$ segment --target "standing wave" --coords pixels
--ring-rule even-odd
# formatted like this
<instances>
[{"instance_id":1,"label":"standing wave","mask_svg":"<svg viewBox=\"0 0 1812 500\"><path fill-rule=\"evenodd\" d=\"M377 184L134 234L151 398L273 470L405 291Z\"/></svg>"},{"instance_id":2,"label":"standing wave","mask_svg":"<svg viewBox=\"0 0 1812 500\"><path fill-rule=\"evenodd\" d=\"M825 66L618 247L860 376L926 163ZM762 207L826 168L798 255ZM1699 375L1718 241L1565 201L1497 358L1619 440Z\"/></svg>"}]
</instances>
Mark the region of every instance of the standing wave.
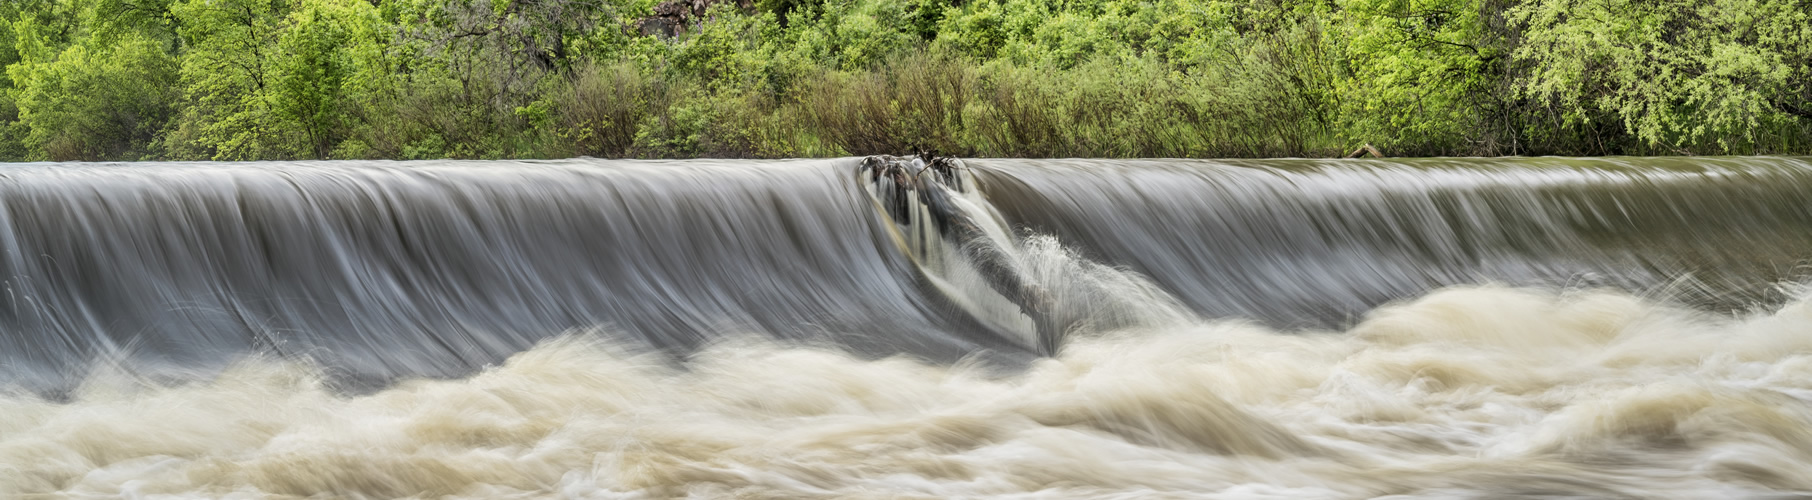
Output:
<instances>
[{"instance_id":1,"label":"standing wave","mask_svg":"<svg viewBox=\"0 0 1812 500\"><path fill-rule=\"evenodd\" d=\"M1348 331L1288 334L1238 321L1140 328L1073 340L1061 353L1008 377L970 364L937 365L906 358L866 359L842 351L793 347L749 339L706 346L682 370L656 355L620 348L607 333L571 335L547 342L464 379L406 381L368 395L348 396L326 387L318 369L268 358L242 359L208 382L170 386L105 371L92 377L66 403L21 396L0 397L0 494L11 497L291 498L323 495L344 498L832 498L865 497L1212 498L1754 498L1812 491L1812 311L1800 301L1775 312L1734 319L1611 292L1555 293L1500 287L1447 289L1408 303L1379 309Z\"/></svg>"}]
</instances>

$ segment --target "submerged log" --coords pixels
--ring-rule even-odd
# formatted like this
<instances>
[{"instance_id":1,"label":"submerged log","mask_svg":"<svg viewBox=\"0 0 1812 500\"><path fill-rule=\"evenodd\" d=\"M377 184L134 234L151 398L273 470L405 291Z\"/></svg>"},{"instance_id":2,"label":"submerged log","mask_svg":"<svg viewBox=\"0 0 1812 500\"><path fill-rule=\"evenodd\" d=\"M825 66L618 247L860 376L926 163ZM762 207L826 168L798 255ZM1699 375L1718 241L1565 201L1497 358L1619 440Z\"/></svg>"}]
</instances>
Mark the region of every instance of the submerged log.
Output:
<instances>
[{"instance_id":1,"label":"submerged log","mask_svg":"<svg viewBox=\"0 0 1812 500\"><path fill-rule=\"evenodd\" d=\"M1372 157L1377 158L1386 158L1378 149L1367 143L1354 150L1354 151L1345 156L1345 158L1357 158L1364 154L1368 154Z\"/></svg>"}]
</instances>

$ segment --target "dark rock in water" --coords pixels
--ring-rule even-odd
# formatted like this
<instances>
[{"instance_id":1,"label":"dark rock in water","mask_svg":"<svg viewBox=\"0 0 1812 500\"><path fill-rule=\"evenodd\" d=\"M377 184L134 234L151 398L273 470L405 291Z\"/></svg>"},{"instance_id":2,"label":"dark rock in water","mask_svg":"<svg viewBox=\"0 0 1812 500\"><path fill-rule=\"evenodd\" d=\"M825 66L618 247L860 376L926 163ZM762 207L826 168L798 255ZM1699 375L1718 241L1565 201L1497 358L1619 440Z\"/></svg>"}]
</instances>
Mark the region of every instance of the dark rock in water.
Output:
<instances>
[{"instance_id":1,"label":"dark rock in water","mask_svg":"<svg viewBox=\"0 0 1812 500\"><path fill-rule=\"evenodd\" d=\"M1034 321L1039 342L1033 349L1043 355L1055 354L1055 342L1063 328L1051 319L1049 299L1043 288L1032 281L1011 255L989 236L974 214L967 212L953 200L954 193L967 193L971 184L964 181L961 161L925 152L910 157L872 156L863 159L861 175L873 184L884 211L896 224L912 224L910 211L923 207L939 237L954 245L987 285L1002 297L1020 308L1021 312Z\"/></svg>"}]
</instances>

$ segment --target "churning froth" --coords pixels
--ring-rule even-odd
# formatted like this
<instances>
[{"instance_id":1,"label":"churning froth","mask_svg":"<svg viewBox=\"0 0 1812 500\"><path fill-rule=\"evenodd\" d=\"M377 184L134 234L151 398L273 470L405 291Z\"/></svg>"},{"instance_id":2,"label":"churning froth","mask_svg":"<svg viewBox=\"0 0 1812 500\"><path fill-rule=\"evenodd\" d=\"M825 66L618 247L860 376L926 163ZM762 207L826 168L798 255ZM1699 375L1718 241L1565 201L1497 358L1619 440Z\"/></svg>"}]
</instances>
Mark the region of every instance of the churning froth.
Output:
<instances>
[{"instance_id":1,"label":"churning froth","mask_svg":"<svg viewBox=\"0 0 1812 500\"><path fill-rule=\"evenodd\" d=\"M1061 355L1006 377L969 364L935 365L906 358L862 359L836 350L790 347L746 339L707 346L682 370L656 357L615 347L604 332L578 333L549 341L465 379L407 381L374 393L349 397L324 388L320 369L267 358L242 359L212 381L163 386L118 374L96 374L65 404L17 394L0 401L0 489L9 495L239 497L331 495L336 497L595 498L675 497L822 498L850 496L1120 498L1144 497L1305 498L1528 496L1572 495L1702 499L1812 489L1812 316L1806 302L1747 318L1720 317L1606 291L1555 292L1488 286L1451 289L1377 311L1348 331L1283 333L1240 321L1138 328L1072 340Z\"/></svg>"}]
</instances>

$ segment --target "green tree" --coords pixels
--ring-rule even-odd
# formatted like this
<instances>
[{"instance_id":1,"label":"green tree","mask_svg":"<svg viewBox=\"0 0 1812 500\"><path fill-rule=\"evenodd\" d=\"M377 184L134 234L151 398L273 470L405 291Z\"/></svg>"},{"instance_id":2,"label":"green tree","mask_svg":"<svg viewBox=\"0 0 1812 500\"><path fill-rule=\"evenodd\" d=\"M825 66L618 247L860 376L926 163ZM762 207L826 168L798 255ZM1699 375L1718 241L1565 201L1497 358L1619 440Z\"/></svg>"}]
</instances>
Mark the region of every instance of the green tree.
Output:
<instances>
[{"instance_id":1,"label":"green tree","mask_svg":"<svg viewBox=\"0 0 1812 500\"><path fill-rule=\"evenodd\" d=\"M164 51L163 43L141 35L127 34L101 45L77 44L58 52L52 60L27 57L7 69L15 86L11 94L18 108L18 122L26 131L21 140L30 158L60 160L144 159L154 154L156 134L164 128L176 108L177 61Z\"/></svg>"},{"instance_id":2,"label":"green tree","mask_svg":"<svg viewBox=\"0 0 1812 500\"><path fill-rule=\"evenodd\" d=\"M18 124L18 108L12 94L13 84L10 78L0 78L0 160L24 159L28 156L20 136L24 132L23 127ZM20 55L17 49L17 38L13 28L13 20L19 17L21 5L14 3L0 4L0 69L12 66L20 61Z\"/></svg>"},{"instance_id":3,"label":"green tree","mask_svg":"<svg viewBox=\"0 0 1812 500\"><path fill-rule=\"evenodd\" d=\"M1524 36L1515 53L1529 68L1517 90L1547 107L1562 127L1580 129L1608 122L1622 127L1641 151L1692 153L1755 153L1803 151L1812 135L1812 28L1812 2L1801 0L1533 0L1511 11Z\"/></svg>"},{"instance_id":4,"label":"green tree","mask_svg":"<svg viewBox=\"0 0 1812 500\"><path fill-rule=\"evenodd\" d=\"M1371 142L1387 148L1455 154L1514 152L1513 125L1504 121L1510 105L1505 101L1508 40L1502 28L1503 5L1495 0L1343 0L1343 36L1352 78L1339 81L1343 125L1353 142Z\"/></svg>"},{"instance_id":5,"label":"green tree","mask_svg":"<svg viewBox=\"0 0 1812 500\"><path fill-rule=\"evenodd\" d=\"M300 7L289 16L277 46L279 55L269 91L270 108L281 127L299 132L303 152L316 158L327 158L346 133L353 119L347 108L356 104L354 94L361 88L372 91L376 61L382 43L377 10L364 0L303 0Z\"/></svg>"},{"instance_id":6,"label":"green tree","mask_svg":"<svg viewBox=\"0 0 1812 500\"><path fill-rule=\"evenodd\" d=\"M174 43L166 0L23 0L0 8L0 62L5 64L9 81L0 85L6 96L0 100L0 117L12 117L0 142L0 153L17 158L114 159L138 159L155 153L155 135L164 127L175 106L171 84Z\"/></svg>"},{"instance_id":7,"label":"green tree","mask_svg":"<svg viewBox=\"0 0 1812 500\"><path fill-rule=\"evenodd\" d=\"M188 49L181 61L181 80L188 102L176 128L167 138L170 150L183 156L225 160L241 160L290 157L291 150L280 141L270 99L280 57L278 44L290 6L289 0L184 0L171 7L180 22L178 32Z\"/></svg>"}]
</instances>

